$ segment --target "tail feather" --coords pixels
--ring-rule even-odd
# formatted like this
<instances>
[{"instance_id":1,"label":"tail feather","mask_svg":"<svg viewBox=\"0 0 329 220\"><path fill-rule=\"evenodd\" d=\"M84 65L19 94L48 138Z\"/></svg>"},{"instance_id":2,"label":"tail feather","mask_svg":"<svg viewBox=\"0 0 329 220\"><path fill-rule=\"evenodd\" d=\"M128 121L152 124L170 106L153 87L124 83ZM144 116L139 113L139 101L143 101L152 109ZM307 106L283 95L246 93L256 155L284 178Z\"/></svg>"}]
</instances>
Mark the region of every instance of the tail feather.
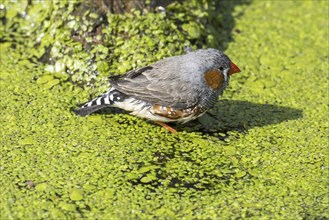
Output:
<instances>
[{"instance_id":1,"label":"tail feather","mask_svg":"<svg viewBox=\"0 0 329 220\"><path fill-rule=\"evenodd\" d=\"M105 107L107 106L102 105L100 106L96 106L86 107L82 107L78 109L74 110L75 114L79 115L80 116L86 116Z\"/></svg>"},{"instance_id":2,"label":"tail feather","mask_svg":"<svg viewBox=\"0 0 329 220\"><path fill-rule=\"evenodd\" d=\"M123 101L125 97L125 95L120 92L116 90L111 89L111 90L104 94L84 104L79 108L73 111L78 115L81 116L85 116L90 114L103 108L108 107L112 105L116 102L119 101Z\"/></svg>"}]
</instances>

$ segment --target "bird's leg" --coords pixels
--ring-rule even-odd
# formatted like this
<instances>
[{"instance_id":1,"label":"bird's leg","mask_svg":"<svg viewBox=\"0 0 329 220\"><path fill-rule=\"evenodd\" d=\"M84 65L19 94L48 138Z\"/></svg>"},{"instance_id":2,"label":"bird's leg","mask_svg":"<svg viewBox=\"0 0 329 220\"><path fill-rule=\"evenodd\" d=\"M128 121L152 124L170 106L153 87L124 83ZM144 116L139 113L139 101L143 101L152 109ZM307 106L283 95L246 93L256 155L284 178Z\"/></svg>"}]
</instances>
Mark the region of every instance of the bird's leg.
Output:
<instances>
[{"instance_id":1,"label":"bird's leg","mask_svg":"<svg viewBox=\"0 0 329 220\"><path fill-rule=\"evenodd\" d=\"M156 121L154 122L160 125L170 132L174 134L175 133L177 133L177 131L173 128L166 124L166 123L158 121Z\"/></svg>"}]
</instances>

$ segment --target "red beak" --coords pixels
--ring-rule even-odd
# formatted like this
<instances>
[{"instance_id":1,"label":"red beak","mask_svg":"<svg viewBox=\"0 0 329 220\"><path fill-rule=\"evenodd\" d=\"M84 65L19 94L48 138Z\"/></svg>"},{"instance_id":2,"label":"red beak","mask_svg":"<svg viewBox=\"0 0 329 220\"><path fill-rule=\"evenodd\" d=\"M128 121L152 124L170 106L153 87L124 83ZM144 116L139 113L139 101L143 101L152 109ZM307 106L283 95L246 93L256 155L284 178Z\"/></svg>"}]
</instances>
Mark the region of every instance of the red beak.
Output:
<instances>
[{"instance_id":1,"label":"red beak","mask_svg":"<svg viewBox=\"0 0 329 220\"><path fill-rule=\"evenodd\" d=\"M229 75L231 75L235 73L241 72L242 71L238 68L237 64L236 66L233 62L230 62L230 68Z\"/></svg>"}]
</instances>

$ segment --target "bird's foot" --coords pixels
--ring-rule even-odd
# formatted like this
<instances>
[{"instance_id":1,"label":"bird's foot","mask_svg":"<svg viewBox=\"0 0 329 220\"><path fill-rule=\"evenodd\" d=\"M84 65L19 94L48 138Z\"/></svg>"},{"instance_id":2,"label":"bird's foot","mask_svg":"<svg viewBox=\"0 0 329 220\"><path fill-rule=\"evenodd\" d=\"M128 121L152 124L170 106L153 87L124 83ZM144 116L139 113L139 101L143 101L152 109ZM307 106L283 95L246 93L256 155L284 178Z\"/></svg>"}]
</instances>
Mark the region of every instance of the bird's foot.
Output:
<instances>
[{"instance_id":1,"label":"bird's foot","mask_svg":"<svg viewBox=\"0 0 329 220\"><path fill-rule=\"evenodd\" d=\"M154 122L160 125L170 132L174 134L178 132L173 128L166 124L166 123L158 121L156 121Z\"/></svg>"}]
</instances>

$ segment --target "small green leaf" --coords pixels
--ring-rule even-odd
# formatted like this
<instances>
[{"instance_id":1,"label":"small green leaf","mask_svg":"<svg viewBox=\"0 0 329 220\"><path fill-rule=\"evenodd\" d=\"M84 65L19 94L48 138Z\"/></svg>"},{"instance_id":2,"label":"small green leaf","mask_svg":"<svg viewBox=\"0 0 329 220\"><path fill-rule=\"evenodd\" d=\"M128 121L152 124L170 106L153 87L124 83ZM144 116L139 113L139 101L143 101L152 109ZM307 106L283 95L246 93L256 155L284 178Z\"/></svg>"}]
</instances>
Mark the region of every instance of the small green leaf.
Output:
<instances>
[{"instance_id":1,"label":"small green leaf","mask_svg":"<svg viewBox=\"0 0 329 220\"><path fill-rule=\"evenodd\" d=\"M49 75L45 75L41 76L41 77L37 79L36 83L39 84L44 84L54 79L53 76Z\"/></svg>"},{"instance_id":2,"label":"small green leaf","mask_svg":"<svg viewBox=\"0 0 329 220\"><path fill-rule=\"evenodd\" d=\"M20 144L23 145L32 145L36 143L32 137L28 137L24 139L19 141Z\"/></svg>"},{"instance_id":3,"label":"small green leaf","mask_svg":"<svg viewBox=\"0 0 329 220\"><path fill-rule=\"evenodd\" d=\"M224 149L226 153L226 155L231 156L235 155L236 153L236 148L232 146L227 146L229 147L225 147Z\"/></svg>"},{"instance_id":4,"label":"small green leaf","mask_svg":"<svg viewBox=\"0 0 329 220\"><path fill-rule=\"evenodd\" d=\"M143 177L140 181L143 183L147 183L152 182L152 181L157 179L155 175L153 174L148 174L147 176Z\"/></svg>"},{"instance_id":5,"label":"small green leaf","mask_svg":"<svg viewBox=\"0 0 329 220\"><path fill-rule=\"evenodd\" d=\"M245 171L241 171L235 174L236 179L237 178L240 178L246 175L246 172Z\"/></svg>"},{"instance_id":6,"label":"small green leaf","mask_svg":"<svg viewBox=\"0 0 329 220\"><path fill-rule=\"evenodd\" d=\"M198 39L201 35L201 31L200 27L197 23L193 22L189 22L191 23L185 24L182 25L182 29L188 33L191 39Z\"/></svg>"},{"instance_id":7,"label":"small green leaf","mask_svg":"<svg viewBox=\"0 0 329 220\"><path fill-rule=\"evenodd\" d=\"M83 198L83 191L78 189L74 189L74 191L73 189L70 195L70 199L76 201L82 200Z\"/></svg>"},{"instance_id":8,"label":"small green leaf","mask_svg":"<svg viewBox=\"0 0 329 220\"><path fill-rule=\"evenodd\" d=\"M63 209L67 211L75 211L76 210L76 206L73 204L66 203L64 202L60 202L59 206Z\"/></svg>"},{"instance_id":9,"label":"small green leaf","mask_svg":"<svg viewBox=\"0 0 329 220\"><path fill-rule=\"evenodd\" d=\"M47 183L39 183L41 184L37 184L35 188L36 188L37 191L43 191L48 187Z\"/></svg>"}]
</instances>

